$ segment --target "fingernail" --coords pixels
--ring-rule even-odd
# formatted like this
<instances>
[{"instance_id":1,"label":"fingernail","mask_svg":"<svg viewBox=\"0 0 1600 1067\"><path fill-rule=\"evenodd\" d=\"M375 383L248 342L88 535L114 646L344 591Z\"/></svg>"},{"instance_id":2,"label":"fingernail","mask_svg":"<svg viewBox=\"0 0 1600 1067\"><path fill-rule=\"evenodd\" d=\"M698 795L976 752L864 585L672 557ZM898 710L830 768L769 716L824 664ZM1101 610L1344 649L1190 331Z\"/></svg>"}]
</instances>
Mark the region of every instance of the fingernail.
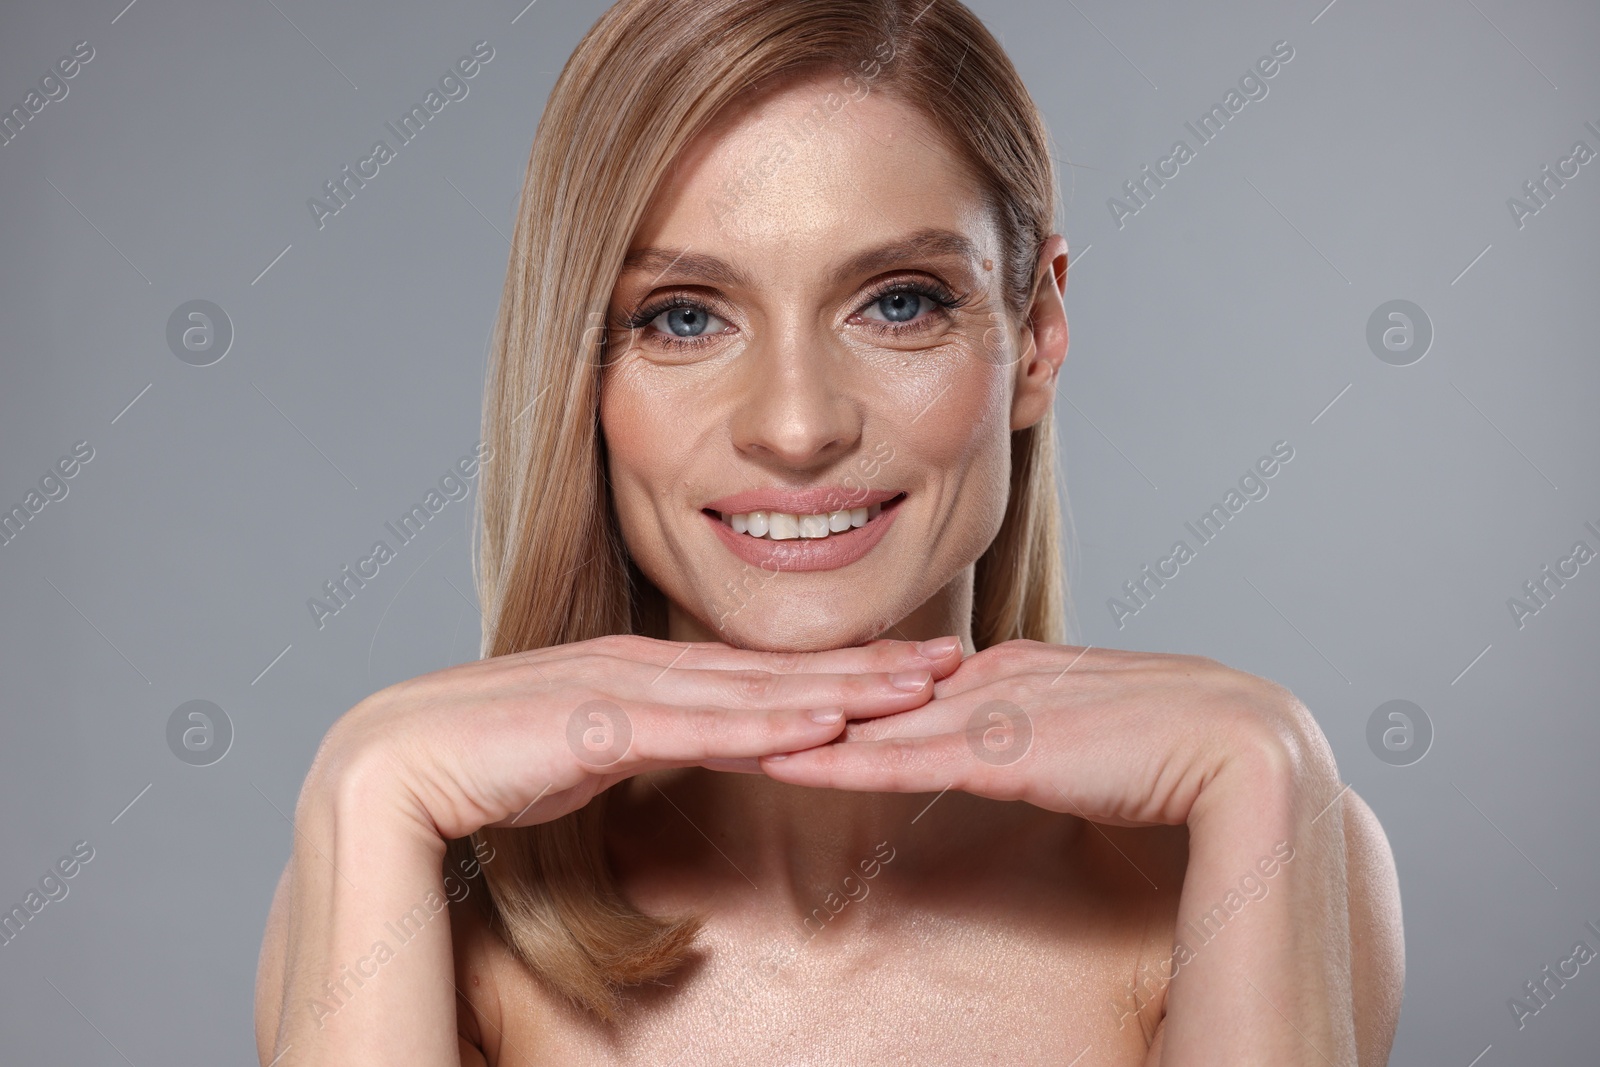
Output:
<instances>
[{"instance_id":1,"label":"fingernail","mask_svg":"<svg viewBox=\"0 0 1600 1067\"><path fill-rule=\"evenodd\" d=\"M917 652L925 658L934 659L949 655L961 647L961 639L955 635L943 638L921 642L917 646Z\"/></svg>"},{"instance_id":2,"label":"fingernail","mask_svg":"<svg viewBox=\"0 0 1600 1067\"><path fill-rule=\"evenodd\" d=\"M810 714L810 718L814 721L821 724L831 724L839 722L844 713L842 708L814 709Z\"/></svg>"},{"instance_id":3,"label":"fingernail","mask_svg":"<svg viewBox=\"0 0 1600 1067\"><path fill-rule=\"evenodd\" d=\"M911 672L895 673L890 676L891 683L898 689L915 692L923 689L931 679L930 672L924 671L920 672Z\"/></svg>"}]
</instances>

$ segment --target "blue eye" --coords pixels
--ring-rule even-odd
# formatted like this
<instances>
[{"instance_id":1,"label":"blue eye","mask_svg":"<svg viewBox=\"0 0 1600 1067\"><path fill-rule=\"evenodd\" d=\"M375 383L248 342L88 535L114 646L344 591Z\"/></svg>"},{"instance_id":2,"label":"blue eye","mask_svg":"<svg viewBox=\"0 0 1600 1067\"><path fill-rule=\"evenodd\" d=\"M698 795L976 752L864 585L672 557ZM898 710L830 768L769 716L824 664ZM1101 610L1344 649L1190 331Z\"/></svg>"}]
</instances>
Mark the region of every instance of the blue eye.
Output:
<instances>
[{"instance_id":1,"label":"blue eye","mask_svg":"<svg viewBox=\"0 0 1600 1067\"><path fill-rule=\"evenodd\" d=\"M931 280L923 281L899 281L890 283L868 297L869 303L862 309L868 319L879 329L899 333L918 330L931 324L931 316L927 313L943 313L965 304L966 300Z\"/></svg>"},{"instance_id":2,"label":"blue eye","mask_svg":"<svg viewBox=\"0 0 1600 1067\"><path fill-rule=\"evenodd\" d=\"M698 337L707 330L709 320L715 318L702 308L694 306L677 306L666 311L657 316L653 324L658 320L664 320L664 327L658 324L657 328L679 337Z\"/></svg>"},{"instance_id":3,"label":"blue eye","mask_svg":"<svg viewBox=\"0 0 1600 1067\"><path fill-rule=\"evenodd\" d=\"M874 306L881 312L886 320L892 322L906 322L916 317L925 298L917 292L903 290L888 294L880 298Z\"/></svg>"}]
</instances>

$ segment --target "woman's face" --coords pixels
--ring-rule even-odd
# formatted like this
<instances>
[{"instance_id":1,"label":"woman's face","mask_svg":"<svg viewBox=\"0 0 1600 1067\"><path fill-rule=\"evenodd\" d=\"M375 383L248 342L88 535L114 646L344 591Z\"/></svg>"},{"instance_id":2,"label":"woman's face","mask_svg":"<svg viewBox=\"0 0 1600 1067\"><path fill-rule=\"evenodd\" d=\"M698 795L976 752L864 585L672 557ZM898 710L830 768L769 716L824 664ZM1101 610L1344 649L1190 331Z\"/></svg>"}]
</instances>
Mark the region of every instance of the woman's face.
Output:
<instances>
[{"instance_id":1,"label":"woman's face","mask_svg":"<svg viewBox=\"0 0 1600 1067\"><path fill-rule=\"evenodd\" d=\"M878 636L933 637L970 610L971 568L1000 528L1009 490L1010 431L1036 422L1048 408L1067 339L1056 272L1065 270L1065 241L1053 236L1039 262L1046 269L1032 309L1021 321L1004 310L1001 237L973 179L920 113L878 90L828 111L826 93L843 94L839 77L817 76L767 95L720 120L683 153L647 208L607 311L613 324L600 406L611 488L624 539L635 561L669 600L673 635L759 649L813 650L859 643Z\"/></svg>"}]
</instances>

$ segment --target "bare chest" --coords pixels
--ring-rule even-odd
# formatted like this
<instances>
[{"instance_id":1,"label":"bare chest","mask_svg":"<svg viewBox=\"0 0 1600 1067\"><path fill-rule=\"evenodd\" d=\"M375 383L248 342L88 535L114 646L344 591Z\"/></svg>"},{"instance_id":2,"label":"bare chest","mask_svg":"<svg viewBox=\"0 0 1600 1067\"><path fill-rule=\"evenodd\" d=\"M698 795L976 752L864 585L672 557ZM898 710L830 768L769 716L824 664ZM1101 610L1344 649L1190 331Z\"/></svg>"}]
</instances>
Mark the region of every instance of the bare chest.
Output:
<instances>
[{"instance_id":1,"label":"bare chest","mask_svg":"<svg viewBox=\"0 0 1600 1067\"><path fill-rule=\"evenodd\" d=\"M930 921L888 941L819 936L809 940L708 935L704 956L665 986L644 989L632 999L625 1023L608 1029L549 999L528 975L499 975L502 1038L495 1067L525 1064L679 1067L735 1063L803 1065L874 1064L1142 1065L1159 1011L1159 988L1138 979L1153 968L1147 928L1116 927L1072 940L967 922Z\"/></svg>"}]
</instances>

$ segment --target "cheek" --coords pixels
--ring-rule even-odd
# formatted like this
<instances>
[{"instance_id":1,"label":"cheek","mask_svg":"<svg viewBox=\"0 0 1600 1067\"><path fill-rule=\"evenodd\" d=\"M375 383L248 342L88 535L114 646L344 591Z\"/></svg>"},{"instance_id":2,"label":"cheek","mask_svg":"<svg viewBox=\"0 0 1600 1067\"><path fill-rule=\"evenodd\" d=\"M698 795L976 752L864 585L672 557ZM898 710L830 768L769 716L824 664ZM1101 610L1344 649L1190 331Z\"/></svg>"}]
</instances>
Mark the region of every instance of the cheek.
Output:
<instances>
[{"instance_id":1,"label":"cheek","mask_svg":"<svg viewBox=\"0 0 1600 1067\"><path fill-rule=\"evenodd\" d=\"M611 493L625 539L633 550L639 523L650 499L648 486L661 483L663 461L667 454L662 431L663 421L659 407L631 376L624 372L608 375L602 387L600 410L601 430L605 441L607 474Z\"/></svg>"},{"instance_id":2,"label":"cheek","mask_svg":"<svg viewBox=\"0 0 1600 1067\"><path fill-rule=\"evenodd\" d=\"M998 477L1002 494L1009 462L1010 434L1010 387L1006 371L994 367L980 359L969 355L950 370L937 385L939 396L908 428L905 440L910 451L931 469L942 472L954 487L973 491L993 491L995 486L988 484Z\"/></svg>"},{"instance_id":3,"label":"cheek","mask_svg":"<svg viewBox=\"0 0 1600 1067\"><path fill-rule=\"evenodd\" d=\"M907 451L928 470L939 486L935 506L947 513L936 528L937 552L960 566L977 558L988 546L1000 529L1008 499L1010 478L1010 389L1008 372L971 357L949 375L947 390L908 430L904 440Z\"/></svg>"},{"instance_id":4,"label":"cheek","mask_svg":"<svg viewBox=\"0 0 1600 1067\"><path fill-rule=\"evenodd\" d=\"M610 494L623 538L630 553L649 572L662 561L679 520L668 508L683 502L676 490L703 459L708 426L704 406L634 367L625 365L608 371L603 381L598 414L605 442L606 468Z\"/></svg>"}]
</instances>

